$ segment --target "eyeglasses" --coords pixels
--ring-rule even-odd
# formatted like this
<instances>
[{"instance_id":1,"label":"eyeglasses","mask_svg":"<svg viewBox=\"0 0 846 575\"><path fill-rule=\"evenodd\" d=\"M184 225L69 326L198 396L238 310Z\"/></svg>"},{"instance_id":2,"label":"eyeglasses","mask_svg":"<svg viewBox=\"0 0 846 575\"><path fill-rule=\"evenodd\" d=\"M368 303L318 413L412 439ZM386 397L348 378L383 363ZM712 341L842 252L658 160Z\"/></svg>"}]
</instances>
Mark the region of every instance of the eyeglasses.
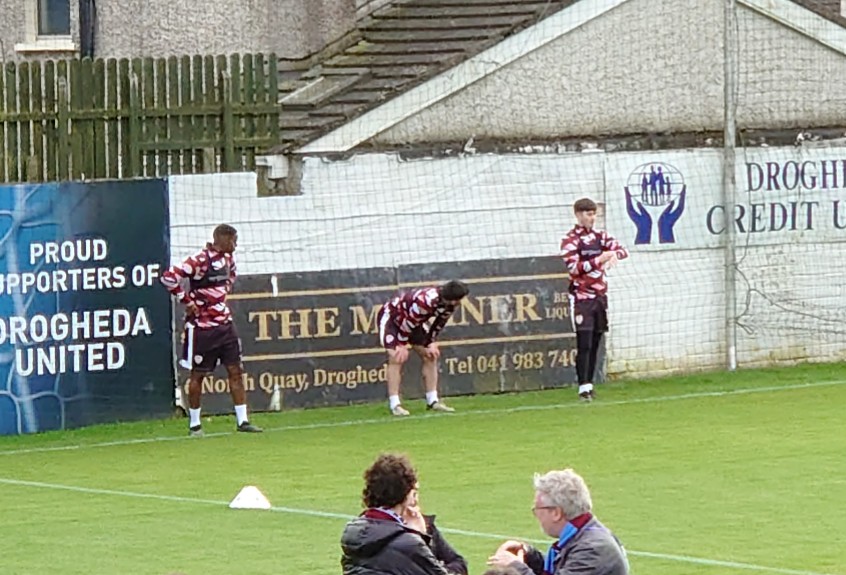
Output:
<instances>
[{"instance_id":1,"label":"eyeglasses","mask_svg":"<svg viewBox=\"0 0 846 575\"><path fill-rule=\"evenodd\" d=\"M557 507L555 506L533 506L532 509L532 513L536 514L538 510L547 509L554 509Z\"/></svg>"}]
</instances>

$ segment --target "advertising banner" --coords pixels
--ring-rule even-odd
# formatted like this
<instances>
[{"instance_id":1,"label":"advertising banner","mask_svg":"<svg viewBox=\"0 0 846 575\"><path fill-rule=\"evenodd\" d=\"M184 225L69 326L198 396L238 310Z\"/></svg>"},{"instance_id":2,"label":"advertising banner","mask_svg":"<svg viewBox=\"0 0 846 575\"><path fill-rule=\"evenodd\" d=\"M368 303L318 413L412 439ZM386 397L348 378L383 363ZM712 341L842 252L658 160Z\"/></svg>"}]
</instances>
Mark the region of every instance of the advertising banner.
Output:
<instances>
[{"instance_id":1,"label":"advertising banner","mask_svg":"<svg viewBox=\"0 0 846 575\"><path fill-rule=\"evenodd\" d=\"M118 182L64 183L0 186L0 434L20 434L165 415L171 412L173 391L173 375L171 309L168 295L159 282L160 269L169 261L168 192L165 180Z\"/></svg>"},{"instance_id":2,"label":"advertising banner","mask_svg":"<svg viewBox=\"0 0 846 575\"><path fill-rule=\"evenodd\" d=\"M272 275L253 275L240 277L229 300L242 343L249 406L255 411L343 404L386 399L386 355L378 341L376 317L381 305L401 290L438 285L453 278L467 282L470 292L439 336L441 392L442 396L552 388L575 383L575 341L567 293L568 281L559 257L543 257L434 264L355 270ZM232 408L225 371L221 366L203 382L203 408L205 413L230 413ZM419 359L413 352L404 370L402 394L405 399L423 398ZM279 390L280 405L272 405L273 390ZM180 383L186 384L189 372L180 369Z\"/></svg>"}]
</instances>

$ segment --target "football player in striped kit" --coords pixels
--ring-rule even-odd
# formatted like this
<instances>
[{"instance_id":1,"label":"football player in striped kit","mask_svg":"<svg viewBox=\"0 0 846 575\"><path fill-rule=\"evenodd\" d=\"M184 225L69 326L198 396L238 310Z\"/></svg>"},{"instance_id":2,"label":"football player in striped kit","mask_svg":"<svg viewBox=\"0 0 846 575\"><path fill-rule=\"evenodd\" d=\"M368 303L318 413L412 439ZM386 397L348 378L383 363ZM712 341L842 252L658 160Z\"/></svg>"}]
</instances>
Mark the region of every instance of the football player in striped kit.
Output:
<instances>
[{"instance_id":1,"label":"football player in striped kit","mask_svg":"<svg viewBox=\"0 0 846 575\"><path fill-rule=\"evenodd\" d=\"M596 366L598 352L603 335L608 329L608 286L606 272L619 261L628 257L628 252L619 242L604 231L595 228L597 205L592 199L582 198L575 202L573 209L578 223L561 241L561 254L570 276L570 287L571 317L577 338L576 368L579 387L579 397L584 401L592 401L595 397L593 380Z\"/></svg>"},{"instance_id":2,"label":"football player in striped kit","mask_svg":"<svg viewBox=\"0 0 846 575\"><path fill-rule=\"evenodd\" d=\"M162 274L161 282L178 301L184 304L186 309L183 354L179 364L191 370L189 385L189 433L193 436L202 436L201 417L201 381L221 363L225 366L237 421L237 432L262 432L261 428L252 425L248 420L245 389L242 378L241 345L226 299L232 288L236 277L236 267L233 254L237 245L237 230L228 224L221 224L214 229L212 243L207 243L203 249L180 264L173 266ZM181 280L187 280L189 288L186 293L181 284Z\"/></svg>"},{"instance_id":3,"label":"football player in striped kit","mask_svg":"<svg viewBox=\"0 0 846 575\"><path fill-rule=\"evenodd\" d=\"M422 358L422 373L426 394L427 409L442 412L453 412L453 408L447 406L438 398L438 360L441 355L435 340L463 298L470 292L463 282L452 280L438 287L427 287L400 293L382 306L377 317L380 345L386 349L388 358L387 381L390 412L396 416L406 416L410 414L401 404L399 394L403 365L408 357L408 345Z\"/></svg>"}]
</instances>

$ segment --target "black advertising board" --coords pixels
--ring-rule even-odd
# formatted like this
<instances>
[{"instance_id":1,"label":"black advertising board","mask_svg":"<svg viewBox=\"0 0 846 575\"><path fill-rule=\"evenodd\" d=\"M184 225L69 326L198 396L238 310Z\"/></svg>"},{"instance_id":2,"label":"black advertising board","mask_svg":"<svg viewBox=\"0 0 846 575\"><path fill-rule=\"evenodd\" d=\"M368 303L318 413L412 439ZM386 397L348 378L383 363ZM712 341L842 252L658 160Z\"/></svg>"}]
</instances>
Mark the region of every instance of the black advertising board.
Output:
<instances>
[{"instance_id":1,"label":"black advertising board","mask_svg":"<svg viewBox=\"0 0 846 575\"><path fill-rule=\"evenodd\" d=\"M252 411L270 410L272 392L279 388L282 409L347 404L385 399L385 354L378 344L376 316L381 305L398 291L439 284L450 279L462 279L471 290L440 336L440 389L443 396L555 388L575 383L575 336L570 318L567 277L558 257L546 257L412 265L390 268L241 276L229 300L242 342L248 402ZM232 408L224 369L220 368L203 382L203 408L205 413L230 413ZM407 400L423 397L419 358L413 352L404 370L402 394ZM188 371L180 370L180 383L187 382Z\"/></svg>"}]
</instances>

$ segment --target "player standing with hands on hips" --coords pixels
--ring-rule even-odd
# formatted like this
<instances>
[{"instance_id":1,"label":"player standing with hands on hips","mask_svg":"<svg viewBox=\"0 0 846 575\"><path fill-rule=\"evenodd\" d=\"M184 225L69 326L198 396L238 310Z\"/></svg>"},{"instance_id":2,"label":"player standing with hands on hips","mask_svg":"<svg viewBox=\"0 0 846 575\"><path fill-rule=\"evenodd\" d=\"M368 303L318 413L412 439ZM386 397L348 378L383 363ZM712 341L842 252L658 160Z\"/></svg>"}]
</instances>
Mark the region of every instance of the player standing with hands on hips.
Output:
<instances>
[{"instance_id":1,"label":"player standing with hands on hips","mask_svg":"<svg viewBox=\"0 0 846 575\"><path fill-rule=\"evenodd\" d=\"M594 228L597 206L593 199L583 198L575 202L573 209L578 223L561 241L561 254L570 276L570 289L571 315L577 338L576 368L579 387L579 397L585 401L592 401L595 397L593 381L600 343L603 335L608 329L608 307L606 271L628 256L628 252L619 242L604 231Z\"/></svg>"},{"instance_id":2,"label":"player standing with hands on hips","mask_svg":"<svg viewBox=\"0 0 846 575\"><path fill-rule=\"evenodd\" d=\"M237 245L237 230L228 224L221 224L213 230L213 243L207 243L203 249L179 265L173 266L162 274L161 282L186 308L183 354L180 365L191 369L189 384L189 433L193 436L202 436L200 409L203 378L210 373L221 363L225 366L237 421L237 431L254 433L263 431L248 421L245 389L242 378L241 345L226 299L232 288L236 277L236 269L233 253ZM190 288L186 294L180 282L187 278Z\"/></svg>"}]
</instances>

